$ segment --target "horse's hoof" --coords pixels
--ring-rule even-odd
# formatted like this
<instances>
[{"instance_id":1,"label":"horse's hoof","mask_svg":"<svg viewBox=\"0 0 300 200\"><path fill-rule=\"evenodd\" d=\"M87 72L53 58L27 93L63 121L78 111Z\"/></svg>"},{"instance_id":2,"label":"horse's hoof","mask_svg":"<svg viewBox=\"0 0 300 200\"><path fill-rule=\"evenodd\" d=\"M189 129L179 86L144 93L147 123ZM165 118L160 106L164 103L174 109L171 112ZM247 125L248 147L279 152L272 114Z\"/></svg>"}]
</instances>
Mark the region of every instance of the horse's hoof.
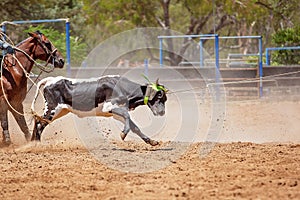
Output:
<instances>
[{"instance_id":1,"label":"horse's hoof","mask_svg":"<svg viewBox=\"0 0 300 200\"><path fill-rule=\"evenodd\" d=\"M155 146L159 144L159 142L154 140L150 140L149 143L150 145Z\"/></svg>"},{"instance_id":2,"label":"horse's hoof","mask_svg":"<svg viewBox=\"0 0 300 200\"><path fill-rule=\"evenodd\" d=\"M123 142L126 137L128 135L122 132L120 134L121 140L122 138Z\"/></svg>"}]
</instances>

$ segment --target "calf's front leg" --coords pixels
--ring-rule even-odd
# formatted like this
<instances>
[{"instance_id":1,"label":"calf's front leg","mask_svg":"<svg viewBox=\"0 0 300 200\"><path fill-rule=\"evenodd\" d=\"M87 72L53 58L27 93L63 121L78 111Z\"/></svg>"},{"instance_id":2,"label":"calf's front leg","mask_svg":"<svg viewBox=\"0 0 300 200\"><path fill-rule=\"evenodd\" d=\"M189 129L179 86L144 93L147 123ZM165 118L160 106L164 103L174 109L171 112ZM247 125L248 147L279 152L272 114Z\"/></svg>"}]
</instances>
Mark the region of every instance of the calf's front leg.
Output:
<instances>
[{"instance_id":1,"label":"calf's front leg","mask_svg":"<svg viewBox=\"0 0 300 200\"><path fill-rule=\"evenodd\" d=\"M148 144L154 146L159 144L160 143L156 141L151 139L142 133L141 131L131 119L129 114L127 110L123 108L114 108L113 110L112 108L112 113L117 115L123 118L122 122L124 123L124 129L121 134L122 141L123 140L124 140L130 130L131 130L136 134Z\"/></svg>"},{"instance_id":2,"label":"calf's front leg","mask_svg":"<svg viewBox=\"0 0 300 200\"><path fill-rule=\"evenodd\" d=\"M159 144L159 142L151 139L147 136L141 132L141 131L134 122L130 119L129 120L131 130L144 140L147 144L149 144L153 146L155 146Z\"/></svg>"},{"instance_id":3,"label":"calf's front leg","mask_svg":"<svg viewBox=\"0 0 300 200\"><path fill-rule=\"evenodd\" d=\"M123 140L125 139L127 135L130 130L130 126L129 119L130 121L130 116L127 110L123 108L114 108L110 111L114 114L120 117L121 117L121 119L114 117L116 119L120 121L124 124L124 128L121 134L122 141Z\"/></svg>"}]
</instances>

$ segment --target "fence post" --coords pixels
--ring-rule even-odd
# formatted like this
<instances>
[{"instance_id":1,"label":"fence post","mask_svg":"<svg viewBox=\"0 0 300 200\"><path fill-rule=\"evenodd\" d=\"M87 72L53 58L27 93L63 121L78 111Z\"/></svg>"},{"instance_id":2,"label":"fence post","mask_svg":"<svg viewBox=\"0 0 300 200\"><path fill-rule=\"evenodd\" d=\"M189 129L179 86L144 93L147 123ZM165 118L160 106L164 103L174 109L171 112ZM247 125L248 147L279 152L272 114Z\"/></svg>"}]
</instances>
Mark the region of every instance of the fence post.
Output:
<instances>
[{"instance_id":1,"label":"fence post","mask_svg":"<svg viewBox=\"0 0 300 200\"><path fill-rule=\"evenodd\" d=\"M215 35L215 59L216 67L219 71L219 36L217 35Z\"/></svg>"},{"instance_id":2,"label":"fence post","mask_svg":"<svg viewBox=\"0 0 300 200\"><path fill-rule=\"evenodd\" d=\"M144 73L147 78L148 76L148 59L144 59Z\"/></svg>"},{"instance_id":3,"label":"fence post","mask_svg":"<svg viewBox=\"0 0 300 200\"><path fill-rule=\"evenodd\" d=\"M200 67L203 67L204 66L203 53L203 41L200 37L199 45L200 51Z\"/></svg>"},{"instance_id":4,"label":"fence post","mask_svg":"<svg viewBox=\"0 0 300 200\"><path fill-rule=\"evenodd\" d=\"M266 65L269 66L270 64L270 59L269 50L270 49L266 48L266 56L265 54L266 58L265 56L266 60Z\"/></svg>"},{"instance_id":5,"label":"fence post","mask_svg":"<svg viewBox=\"0 0 300 200\"><path fill-rule=\"evenodd\" d=\"M70 53L70 23L68 18L66 21L66 44L67 60L67 75L70 76L71 74Z\"/></svg>"},{"instance_id":6,"label":"fence post","mask_svg":"<svg viewBox=\"0 0 300 200\"><path fill-rule=\"evenodd\" d=\"M163 38L159 38L159 53L160 57L159 55L160 59L160 67L164 66L163 65Z\"/></svg>"},{"instance_id":7,"label":"fence post","mask_svg":"<svg viewBox=\"0 0 300 200\"><path fill-rule=\"evenodd\" d=\"M262 80L263 74L263 70L262 55L262 36L260 36L259 41L259 77L260 81L259 86L259 97L262 97L263 95L263 84Z\"/></svg>"},{"instance_id":8,"label":"fence post","mask_svg":"<svg viewBox=\"0 0 300 200\"><path fill-rule=\"evenodd\" d=\"M220 92L219 85L220 79L219 62L219 37L216 33L215 38L215 80L217 84L216 87L216 101L219 101L220 99Z\"/></svg>"}]
</instances>

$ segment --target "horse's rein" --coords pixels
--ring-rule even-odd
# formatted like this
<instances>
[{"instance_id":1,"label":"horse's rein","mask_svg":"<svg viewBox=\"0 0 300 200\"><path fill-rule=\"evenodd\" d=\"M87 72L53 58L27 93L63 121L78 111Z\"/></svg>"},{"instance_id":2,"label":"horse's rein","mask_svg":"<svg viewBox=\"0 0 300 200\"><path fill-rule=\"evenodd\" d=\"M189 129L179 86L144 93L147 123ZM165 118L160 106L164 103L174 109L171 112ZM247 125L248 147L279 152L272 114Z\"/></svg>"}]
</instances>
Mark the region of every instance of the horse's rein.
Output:
<instances>
[{"instance_id":1,"label":"horse's rein","mask_svg":"<svg viewBox=\"0 0 300 200\"><path fill-rule=\"evenodd\" d=\"M48 73L52 72L54 69L54 64L53 67L49 70L47 70L46 67L48 64L51 57L55 57L53 55L53 51L54 53L58 50L56 49L54 49L50 54L48 58L47 62L43 67L43 65L39 63L35 60L29 55L24 51L16 47L12 47L16 50L23 53L30 61L34 62L35 65L39 67L39 69L40 69L45 72ZM47 51L47 55L48 53L50 51Z\"/></svg>"},{"instance_id":2,"label":"horse's rein","mask_svg":"<svg viewBox=\"0 0 300 200\"><path fill-rule=\"evenodd\" d=\"M40 34L39 37L40 39L38 41L39 43L43 48L49 57L48 58L46 64L43 68L44 69L40 69L48 73L53 71L54 69L54 59L52 65L53 65L53 69L52 67L51 71L45 71L45 69L49 62L50 58L55 58L54 54L56 53L57 49L58 48L53 49L51 53L49 49L42 41L41 43L42 39ZM50 46L53 47L53 45L51 41L48 42L52 45Z\"/></svg>"}]
</instances>

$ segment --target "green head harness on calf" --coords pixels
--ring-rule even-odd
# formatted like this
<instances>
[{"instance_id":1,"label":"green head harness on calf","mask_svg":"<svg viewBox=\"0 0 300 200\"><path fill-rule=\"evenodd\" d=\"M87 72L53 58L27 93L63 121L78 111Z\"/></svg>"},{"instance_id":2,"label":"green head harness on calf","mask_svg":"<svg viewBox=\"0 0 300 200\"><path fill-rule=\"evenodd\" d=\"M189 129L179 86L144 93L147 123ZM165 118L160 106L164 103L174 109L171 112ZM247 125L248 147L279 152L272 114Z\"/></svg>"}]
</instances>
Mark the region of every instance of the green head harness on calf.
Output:
<instances>
[{"instance_id":1,"label":"green head harness on calf","mask_svg":"<svg viewBox=\"0 0 300 200\"><path fill-rule=\"evenodd\" d=\"M158 81L159 79L156 80L156 83L154 83L150 82L148 78L145 76L144 75L145 79L149 82L149 85L147 87L144 98L144 104L147 105L149 100L151 101L155 96L158 91L162 91L167 92L167 89L163 86L158 84Z\"/></svg>"}]
</instances>

